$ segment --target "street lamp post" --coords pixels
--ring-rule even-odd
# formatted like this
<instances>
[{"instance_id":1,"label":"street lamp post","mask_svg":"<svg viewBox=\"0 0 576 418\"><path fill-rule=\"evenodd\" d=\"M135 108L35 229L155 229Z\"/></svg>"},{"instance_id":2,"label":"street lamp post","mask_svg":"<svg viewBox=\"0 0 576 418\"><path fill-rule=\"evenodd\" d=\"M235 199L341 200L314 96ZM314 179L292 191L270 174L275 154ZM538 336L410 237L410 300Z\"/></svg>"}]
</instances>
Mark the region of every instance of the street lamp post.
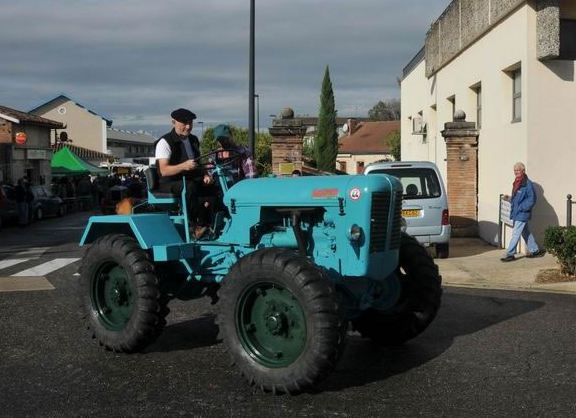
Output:
<instances>
[{"instance_id":1,"label":"street lamp post","mask_svg":"<svg viewBox=\"0 0 576 418\"><path fill-rule=\"evenodd\" d=\"M254 107L255 91L254 87L255 69L255 21L255 0L250 0L250 27L249 70L249 120L248 137L249 149L252 156L255 156L254 119Z\"/></svg>"},{"instance_id":2,"label":"street lamp post","mask_svg":"<svg viewBox=\"0 0 576 418\"><path fill-rule=\"evenodd\" d=\"M260 130L259 125L260 127L259 120L259 94L255 94L256 102L256 131L259 135L260 131Z\"/></svg>"},{"instance_id":3,"label":"street lamp post","mask_svg":"<svg viewBox=\"0 0 576 418\"><path fill-rule=\"evenodd\" d=\"M198 121L196 122L199 126L200 124L201 130L201 138L203 137L204 129L204 122L202 121Z\"/></svg>"}]
</instances>

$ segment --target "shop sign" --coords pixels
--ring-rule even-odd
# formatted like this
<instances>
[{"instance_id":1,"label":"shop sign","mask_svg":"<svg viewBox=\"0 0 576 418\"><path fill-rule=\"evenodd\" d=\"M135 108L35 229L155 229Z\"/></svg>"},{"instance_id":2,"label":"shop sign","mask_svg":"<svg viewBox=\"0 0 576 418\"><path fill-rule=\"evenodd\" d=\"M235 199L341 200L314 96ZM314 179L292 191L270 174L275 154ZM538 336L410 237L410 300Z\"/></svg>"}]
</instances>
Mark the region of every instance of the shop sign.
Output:
<instances>
[{"instance_id":1,"label":"shop sign","mask_svg":"<svg viewBox=\"0 0 576 418\"><path fill-rule=\"evenodd\" d=\"M28 149L27 152L27 159L30 160L44 160L48 159L47 152L47 150L37 149Z\"/></svg>"},{"instance_id":2,"label":"shop sign","mask_svg":"<svg viewBox=\"0 0 576 418\"><path fill-rule=\"evenodd\" d=\"M25 132L17 132L15 135L15 142L20 145L21 145L25 144L27 140L27 136Z\"/></svg>"},{"instance_id":3,"label":"shop sign","mask_svg":"<svg viewBox=\"0 0 576 418\"><path fill-rule=\"evenodd\" d=\"M295 164L293 163L279 163L279 170L278 170L280 175L289 175L293 172L295 168Z\"/></svg>"}]
</instances>

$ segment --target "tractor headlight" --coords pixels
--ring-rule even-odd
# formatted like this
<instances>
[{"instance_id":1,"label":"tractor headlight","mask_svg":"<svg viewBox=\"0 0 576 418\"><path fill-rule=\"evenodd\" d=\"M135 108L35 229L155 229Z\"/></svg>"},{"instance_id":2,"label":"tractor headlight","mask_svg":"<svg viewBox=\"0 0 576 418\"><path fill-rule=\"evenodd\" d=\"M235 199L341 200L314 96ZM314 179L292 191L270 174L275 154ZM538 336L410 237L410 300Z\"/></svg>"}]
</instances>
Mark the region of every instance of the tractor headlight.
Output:
<instances>
[{"instance_id":1,"label":"tractor headlight","mask_svg":"<svg viewBox=\"0 0 576 418\"><path fill-rule=\"evenodd\" d=\"M350 228L347 235L348 235L348 239L353 242L358 242L361 240L363 232L362 233L362 228L356 224L353 224Z\"/></svg>"}]
</instances>

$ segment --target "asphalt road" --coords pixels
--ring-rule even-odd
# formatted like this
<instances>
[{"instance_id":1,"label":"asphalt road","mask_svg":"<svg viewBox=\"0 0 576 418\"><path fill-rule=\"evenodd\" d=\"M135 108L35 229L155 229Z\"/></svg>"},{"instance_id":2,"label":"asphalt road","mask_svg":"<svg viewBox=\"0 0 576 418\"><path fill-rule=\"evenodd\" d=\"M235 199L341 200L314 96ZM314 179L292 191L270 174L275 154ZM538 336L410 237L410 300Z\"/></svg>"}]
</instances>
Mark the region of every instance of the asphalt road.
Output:
<instances>
[{"instance_id":1,"label":"asphalt road","mask_svg":"<svg viewBox=\"0 0 576 418\"><path fill-rule=\"evenodd\" d=\"M446 288L442 308L437 319L424 334L402 347L385 350L351 333L343 359L333 374L313 393L291 396L275 396L258 392L249 387L229 364L214 323L215 308L207 300L172 303L167 327L157 342L142 353L129 355L107 352L87 337L79 317L75 274L78 262L73 262L44 276L54 290L15 292L0 292L0 416L306 416L447 416L452 417L505 416L574 416L576 412L576 298L569 295ZM83 255L76 245L85 216L73 215L60 219L46 220L26 230L8 228L0 232L0 260L19 258L28 260L0 271L1 278L57 258L76 258Z\"/></svg>"}]
</instances>

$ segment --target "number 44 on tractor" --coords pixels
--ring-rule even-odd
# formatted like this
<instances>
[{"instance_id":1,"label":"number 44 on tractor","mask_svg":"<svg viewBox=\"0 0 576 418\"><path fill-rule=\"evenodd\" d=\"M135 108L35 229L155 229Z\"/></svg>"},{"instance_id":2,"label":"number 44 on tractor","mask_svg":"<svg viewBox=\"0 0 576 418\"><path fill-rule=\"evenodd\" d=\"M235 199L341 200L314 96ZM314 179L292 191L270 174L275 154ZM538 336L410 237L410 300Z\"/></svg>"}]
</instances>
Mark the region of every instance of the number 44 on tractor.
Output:
<instances>
[{"instance_id":1,"label":"number 44 on tractor","mask_svg":"<svg viewBox=\"0 0 576 418\"><path fill-rule=\"evenodd\" d=\"M441 280L437 267L425 249L413 238L402 232L402 186L396 178L382 174L367 176L360 175L247 179L234 184L229 163L214 162L214 155L204 155L202 161L210 161L221 189L224 209L216 212L209 239L193 240L186 215L186 196L165 195L156 191L157 175L154 169L148 170L148 205L158 211L125 215L94 216L89 219L80 244L89 246L81 264L80 291L84 317L92 337L108 350L128 353L141 350L157 338L165 325L169 302L176 298L187 300L208 296L218 302L217 322L222 340L233 362L249 384L274 393L295 393L312 389L333 370L343 351L350 326L363 336L383 345L400 344L422 333L436 316L441 300Z\"/></svg>"}]
</instances>

